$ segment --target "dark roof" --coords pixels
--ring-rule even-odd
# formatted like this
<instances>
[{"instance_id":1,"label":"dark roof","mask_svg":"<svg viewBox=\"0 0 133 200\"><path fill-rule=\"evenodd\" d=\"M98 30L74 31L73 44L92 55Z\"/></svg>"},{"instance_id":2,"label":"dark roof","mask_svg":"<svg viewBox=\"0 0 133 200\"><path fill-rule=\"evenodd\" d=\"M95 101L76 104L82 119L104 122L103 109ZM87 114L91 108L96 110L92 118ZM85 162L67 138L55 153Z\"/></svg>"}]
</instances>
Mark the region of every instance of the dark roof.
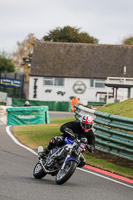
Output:
<instances>
[{"instance_id":1,"label":"dark roof","mask_svg":"<svg viewBox=\"0 0 133 200\"><path fill-rule=\"evenodd\" d=\"M34 49L32 60L31 69L31 76L49 76L60 77L95 78L120 77L133 77L133 46L117 45L101 45L74 43L64 43L48 42L44 42L37 40L35 44ZM124 66L126 66L127 72L125 75L123 74Z\"/></svg>"}]
</instances>

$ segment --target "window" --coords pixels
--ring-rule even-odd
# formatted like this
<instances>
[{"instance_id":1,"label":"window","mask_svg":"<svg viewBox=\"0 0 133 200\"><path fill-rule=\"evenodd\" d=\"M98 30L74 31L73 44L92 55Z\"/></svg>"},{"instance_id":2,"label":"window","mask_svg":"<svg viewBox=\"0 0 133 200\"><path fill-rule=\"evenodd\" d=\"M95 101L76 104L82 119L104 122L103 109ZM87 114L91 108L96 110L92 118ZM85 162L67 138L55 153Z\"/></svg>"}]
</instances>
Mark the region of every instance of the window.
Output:
<instances>
[{"instance_id":1,"label":"window","mask_svg":"<svg viewBox=\"0 0 133 200\"><path fill-rule=\"evenodd\" d=\"M54 84L55 85L60 86L64 86L64 78L55 78L54 81L55 79Z\"/></svg>"},{"instance_id":2,"label":"window","mask_svg":"<svg viewBox=\"0 0 133 200\"><path fill-rule=\"evenodd\" d=\"M104 88L105 87L104 83L105 85L105 79L90 79L90 87L100 88Z\"/></svg>"},{"instance_id":3,"label":"window","mask_svg":"<svg viewBox=\"0 0 133 200\"><path fill-rule=\"evenodd\" d=\"M90 79L90 87L94 87L94 79Z\"/></svg>"},{"instance_id":4,"label":"window","mask_svg":"<svg viewBox=\"0 0 133 200\"><path fill-rule=\"evenodd\" d=\"M99 87L103 88L104 87L104 83L96 82L95 83L95 87Z\"/></svg>"},{"instance_id":5,"label":"window","mask_svg":"<svg viewBox=\"0 0 133 200\"><path fill-rule=\"evenodd\" d=\"M52 77L54 78L47 77L49 78L44 78L43 83L43 85L47 85L54 86L52 85L59 86L64 86L64 78L56 78Z\"/></svg>"},{"instance_id":6,"label":"window","mask_svg":"<svg viewBox=\"0 0 133 200\"><path fill-rule=\"evenodd\" d=\"M46 85L53 85L53 78L44 78L44 80L43 84Z\"/></svg>"}]
</instances>

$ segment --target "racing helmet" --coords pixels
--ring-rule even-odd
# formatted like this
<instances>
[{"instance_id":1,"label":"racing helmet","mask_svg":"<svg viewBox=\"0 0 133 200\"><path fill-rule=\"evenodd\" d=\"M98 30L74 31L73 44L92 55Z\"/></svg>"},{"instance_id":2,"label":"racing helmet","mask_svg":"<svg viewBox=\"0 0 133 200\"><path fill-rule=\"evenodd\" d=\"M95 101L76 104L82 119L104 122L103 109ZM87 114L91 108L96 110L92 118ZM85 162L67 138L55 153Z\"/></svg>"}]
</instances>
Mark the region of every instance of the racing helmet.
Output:
<instances>
[{"instance_id":1,"label":"racing helmet","mask_svg":"<svg viewBox=\"0 0 133 200\"><path fill-rule=\"evenodd\" d=\"M86 132L90 131L93 125L93 118L89 115L83 115L81 120L80 123L82 128L84 132Z\"/></svg>"}]
</instances>

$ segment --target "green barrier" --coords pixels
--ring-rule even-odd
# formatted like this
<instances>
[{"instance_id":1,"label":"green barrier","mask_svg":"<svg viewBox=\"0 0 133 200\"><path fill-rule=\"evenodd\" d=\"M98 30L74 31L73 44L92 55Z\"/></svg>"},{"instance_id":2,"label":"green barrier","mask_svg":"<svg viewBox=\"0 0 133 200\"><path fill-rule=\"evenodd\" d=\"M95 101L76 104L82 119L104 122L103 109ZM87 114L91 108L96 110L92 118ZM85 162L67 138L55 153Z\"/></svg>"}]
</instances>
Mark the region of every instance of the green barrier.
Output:
<instances>
[{"instance_id":1,"label":"green barrier","mask_svg":"<svg viewBox=\"0 0 133 200\"><path fill-rule=\"evenodd\" d=\"M75 118L78 119L85 114L93 114L94 120L94 127L96 139L96 141L95 147L99 150L108 153L133 161L133 119L110 114L93 110L77 104L75 107L78 109L75 112Z\"/></svg>"},{"instance_id":2,"label":"green barrier","mask_svg":"<svg viewBox=\"0 0 133 200\"><path fill-rule=\"evenodd\" d=\"M72 108L71 107L71 102L57 102L56 107L56 111L66 111L71 112Z\"/></svg>"},{"instance_id":3,"label":"green barrier","mask_svg":"<svg viewBox=\"0 0 133 200\"><path fill-rule=\"evenodd\" d=\"M71 112L71 102L65 102L49 101L40 101L28 100L32 106L48 106L50 111L62 111ZM17 107L24 106L26 100L24 99L22 99L12 98L12 105L13 107Z\"/></svg>"},{"instance_id":4,"label":"green barrier","mask_svg":"<svg viewBox=\"0 0 133 200\"><path fill-rule=\"evenodd\" d=\"M87 102L88 106L101 106L106 104L106 102L88 102L88 104Z\"/></svg>"},{"instance_id":5,"label":"green barrier","mask_svg":"<svg viewBox=\"0 0 133 200\"><path fill-rule=\"evenodd\" d=\"M9 108L7 109L8 115L8 125L22 125L39 124L45 124L49 123L49 118L48 107L46 106L32 107L33 106L29 107L23 107Z\"/></svg>"},{"instance_id":6,"label":"green barrier","mask_svg":"<svg viewBox=\"0 0 133 200\"><path fill-rule=\"evenodd\" d=\"M107 153L110 153L117 156L125 158L129 160L133 161L133 119L110 114L106 113L102 113L102 112L97 111L95 112L96 118L94 119L95 125L94 124L96 139L96 148Z\"/></svg>"},{"instance_id":7,"label":"green barrier","mask_svg":"<svg viewBox=\"0 0 133 200\"><path fill-rule=\"evenodd\" d=\"M111 148L107 146L108 145L102 142L104 141L100 140L97 140L96 147L94 147L98 150L103 151L103 152L112 154L119 157L125 158L132 161L133 160L133 156L132 153L126 153L122 151L118 151L114 148Z\"/></svg>"},{"instance_id":8,"label":"green barrier","mask_svg":"<svg viewBox=\"0 0 133 200\"><path fill-rule=\"evenodd\" d=\"M133 119L125 117L118 116L116 115L112 115L110 114L97 111L95 113L96 117L97 116L95 120L95 122L102 124L108 125L109 126L115 128L123 129L129 131L133 131Z\"/></svg>"}]
</instances>

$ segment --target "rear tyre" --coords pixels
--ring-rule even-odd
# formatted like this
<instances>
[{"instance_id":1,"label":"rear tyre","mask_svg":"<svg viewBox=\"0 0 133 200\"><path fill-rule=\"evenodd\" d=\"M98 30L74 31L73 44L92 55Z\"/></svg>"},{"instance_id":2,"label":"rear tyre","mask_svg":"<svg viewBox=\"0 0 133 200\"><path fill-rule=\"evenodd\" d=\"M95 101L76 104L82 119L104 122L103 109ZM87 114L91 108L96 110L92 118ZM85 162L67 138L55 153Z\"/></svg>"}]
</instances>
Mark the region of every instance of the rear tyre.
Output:
<instances>
[{"instance_id":1,"label":"rear tyre","mask_svg":"<svg viewBox=\"0 0 133 200\"><path fill-rule=\"evenodd\" d=\"M44 177L45 175L46 177L46 174L43 169L41 164L40 163L39 161L35 166L34 170L33 171L33 175L36 179L40 179Z\"/></svg>"},{"instance_id":2,"label":"rear tyre","mask_svg":"<svg viewBox=\"0 0 133 200\"><path fill-rule=\"evenodd\" d=\"M75 170L77 166L77 163L73 161L69 161L65 164L64 169L60 169L57 175L55 180L57 184L61 184L60 185L64 183L71 177Z\"/></svg>"}]
</instances>

